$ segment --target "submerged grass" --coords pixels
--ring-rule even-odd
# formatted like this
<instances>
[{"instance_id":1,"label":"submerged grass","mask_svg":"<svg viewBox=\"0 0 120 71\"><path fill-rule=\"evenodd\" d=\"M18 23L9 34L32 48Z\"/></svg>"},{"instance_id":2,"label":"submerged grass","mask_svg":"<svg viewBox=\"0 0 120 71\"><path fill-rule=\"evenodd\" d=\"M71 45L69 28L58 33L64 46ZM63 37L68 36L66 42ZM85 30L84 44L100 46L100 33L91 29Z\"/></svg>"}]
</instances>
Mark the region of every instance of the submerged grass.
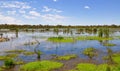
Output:
<instances>
[{"instance_id":1,"label":"submerged grass","mask_svg":"<svg viewBox=\"0 0 120 71\"><path fill-rule=\"evenodd\" d=\"M3 60L10 59L10 57L4 56L0 56L0 60Z\"/></svg>"},{"instance_id":2,"label":"submerged grass","mask_svg":"<svg viewBox=\"0 0 120 71\"><path fill-rule=\"evenodd\" d=\"M6 53L21 53L27 51L25 50L10 50L6 51Z\"/></svg>"},{"instance_id":3,"label":"submerged grass","mask_svg":"<svg viewBox=\"0 0 120 71\"><path fill-rule=\"evenodd\" d=\"M112 40L114 38L110 37L108 38L95 36L80 36L76 38L79 40Z\"/></svg>"},{"instance_id":4,"label":"submerged grass","mask_svg":"<svg viewBox=\"0 0 120 71\"><path fill-rule=\"evenodd\" d=\"M63 38L55 37L52 37L48 38L48 41L57 42L73 42L73 39L69 37L61 37Z\"/></svg>"},{"instance_id":5,"label":"submerged grass","mask_svg":"<svg viewBox=\"0 0 120 71\"><path fill-rule=\"evenodd\" d=\"M77 57L77 55L73 54L70 55L58 56L54 59L61 60L69 60Z\"/></svg>"},{"instance_id":6,"label":"submerged grass","mask_svg":"<svg viewBox=\"0 0 120 71\"><path fill-rule=\"evenodd\" d=\"M63 66L63 64L59 62L49 61L38 61L34 62L31 62L22 66L20 69L20 71L51 71L51 70L59 68Z\"/></svg>"},{"instance_id":7,"label":"submerged grass","mask_svg":"<svg viewBox=\"0 0 120 71\"><path fill-rule=\"evenodd\" d=\"M6 54L8 55L0 56L0 60L5 60L17 57L19 55L17 54Z\"/></svg>"},{"instance_id":8,"label":"submerged grass","mask_svg":"<svg viewBox=\"0 0 120 71\"><path fill-rule=\"evenodd\" d=\"M117 45L112 43L107 43L103 45L106 46L112 46L110 47L115 46Z\"/></svg>"},{"instance_id":9,"label":"submerged grass","mask_svg":"<svg viewBox=\"0 0 120 71\"><path fill-rule=\"evenodd\" d=\"M34 55L36 53L33 52L27 51L22 53L27 56L30 55Z\"/></svg>"},{"instance_id":10,"label":"submerged grass","mask_svg":"<svg viewBox=\"0 0 120 71\"><path fill-rule=\"evenodd\" d=\"M57 42L64 42L62 43L67 42L73 42L77 40L100 40L98 41L103 40L113 40L113 38L111 37L107 37L109 38L104 37L92 36L80 36L76 37L72 38L74 37L61 37L63 38L55 37L50 37L49 36L48 41Z\"/></svg>"}]
</instances>

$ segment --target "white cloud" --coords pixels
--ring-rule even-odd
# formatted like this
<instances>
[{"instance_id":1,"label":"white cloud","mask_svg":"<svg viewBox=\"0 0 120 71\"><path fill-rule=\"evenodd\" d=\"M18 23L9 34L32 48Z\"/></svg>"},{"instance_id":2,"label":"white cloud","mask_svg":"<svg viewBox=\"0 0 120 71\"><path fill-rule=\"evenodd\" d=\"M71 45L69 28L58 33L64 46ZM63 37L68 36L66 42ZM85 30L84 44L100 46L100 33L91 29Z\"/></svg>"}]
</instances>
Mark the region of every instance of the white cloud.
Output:
<instances>
[{"instance_id":1,"label":"white cloud","mask_svg":"<svg viewBox=\"0 0 120 71\"><path fill-rule=\"evenodd\" d=\"M52 1L57 2L59 0L54 0Z\"/></svg>"},{"instance_id":2,"label":"white cloud","mask_svg":"<svg viewBox=\"0 0 120 71\"><path fill-rule=\"evenodd\" d=\"M23 15L24 18L29 19L35 19L37 18L33 16Z\"/></svg>"},{"instance_id":3,"label":"white cloud","mask_svg":"<svg viewBox=\"0 0 120 71\"><path fill-rule=\"evenodd\" d=\"M24 9L30 9L32 7L28 5L29 4L25 2L13 1L4 1L6 2L1 2L0 7L3 8L11 8Z\"/></svg>"},{"instance_id":4,"label":"white cloud","mask_svg":"<svg viewBox=\"0 0 120 71\"><path fill-rule=\"evenodd\" d=\"M33 16L39 17L40 15L41 14L35 11L30 11L29 14Z\"/></svg>"},{"instance_id":5,"label":"white cloud","mask_svg":"<svg viewBox=\"0 0 120 71\"><path fill-rule=\"evenodd\" d=\"M55 9L51 8L47 7L49 6L44 6L42 12L52 12L59 13L63 11Z\"/></svg>"},{"instance_id":6,"label":"white cloud","mask_svg":"<svg viewBox=\"0 0 120 71\"><path fill-rule=\"evenodd\" d=\"M90 6L84 6L85 9L90 9Z\"/></svg>"},{"instance_id":7,"label":"white cloud","mask_svg":"<svg viewBox=\"0 0 120 71\"><path fill-rule=\"evenodd\" d=\"M27 12L23 10L19 10L19 13L24 14Z\"/></svg>"},{"instance_id":8,"label":"white cloud","mask_svg":"<svg viewBox=\"0 0 120 71\"><path fill-rule=\"evenodd\" d=\"M42 11L44 12L48 12L52 10L46 6L44 6Z\"/></svg>"},{"instance_id":9,"label":"white cloud","mask_svg":"<svg viewBox=\"0 0 120 71\"><path fill-rule=\"evenodd\" d=\"M52 14L44 14L46 15L42 15L42 18L47 21L60 21L65 19L65 17L60 15L54 14L56 15Z\"/></svg>"},{"instance_id":10,"label":"white cloud","mask_svg":"<svg viewBox=\"0 0 120 71\"><path fill-rule=\"evenodd\" d=\"M16 13L16 11L7 11L8 15L15 15Z\"/></svg>"},{"instance_id":11,"label":"white cloud","mask_svg":"<svg viewBox=\"0 0 120 71\"><path fill-rule=\"evenodd\" d=\"M21 24L21 21L16 19L16 18L9 16L5 16L1 14L0 15L0 23L4 23L2 24L6 23L11 24Z\"/></svg>"}]
</instances>

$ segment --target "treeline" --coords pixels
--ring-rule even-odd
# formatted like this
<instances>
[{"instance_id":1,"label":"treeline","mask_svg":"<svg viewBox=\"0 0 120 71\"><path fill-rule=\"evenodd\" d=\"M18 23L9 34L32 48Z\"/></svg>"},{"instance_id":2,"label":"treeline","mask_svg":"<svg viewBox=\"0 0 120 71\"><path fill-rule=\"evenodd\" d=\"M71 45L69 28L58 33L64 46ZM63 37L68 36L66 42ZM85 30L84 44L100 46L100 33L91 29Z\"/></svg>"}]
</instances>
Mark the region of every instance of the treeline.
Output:
<instances>
[{"instance_id":1,"label":"treeline","mask_svg":"<svg viewBox=\"0 0 120 71\"><path fill-rule=\"evenodd\" d=\"M96 25L84 26L80 26L76 25L78 26L74 26L68 25L69 26L59 25L40 25L42 24L38 25L11 25L5 24L1 24L0 27L0 29L15 29L13 28L21 29L34 29L47 28L120 28L120 25L113 25L115 24L111 25Z\"/></svg>"}]
</instances>

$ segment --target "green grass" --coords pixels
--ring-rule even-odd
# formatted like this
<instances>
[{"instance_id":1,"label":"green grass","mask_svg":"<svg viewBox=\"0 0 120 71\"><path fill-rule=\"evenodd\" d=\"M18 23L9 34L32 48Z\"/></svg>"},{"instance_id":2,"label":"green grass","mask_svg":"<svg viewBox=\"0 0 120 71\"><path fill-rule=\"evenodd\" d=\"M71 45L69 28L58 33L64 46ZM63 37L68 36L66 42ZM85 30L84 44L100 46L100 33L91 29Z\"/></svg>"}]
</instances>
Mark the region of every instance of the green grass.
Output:
<instances>
[{"instance_id":1,"label":"green grass","mask_svg":"<svg viewBox=\"0 0 120 71\"><path fill-rule=\"evenodd\" d=\"M69 55L59 56L56 56L58 57L54 59L61 60L69 60L77 57L77 55L73 54Z\"/></svg>"},{"instance_id":2,"label":"green grass","mask_svg":"<svg viewBox=\"0 0 120 71\"><path fill-rule=\"evenodd\" d=\"M33 52L27 51L22 53L27 56L30 55L34 55L36 53Z\"/></svg>"},{"instance_id":3,"label":"green grass","mask_svg":"<svg viewBox=\"0 0 120 71\"><path fill-rule=\"evenodd\" d=\"M0 56L0 60L5 60L17 57L19 55L17 54L6 54L8 55Z\"/></svg>"},{"instance_id":4,"label":"green grass","mask_svg":"<svg viewBox=\"0 0 120 71\"><path fill-rule=\"evenodd\" d=\"M95 36L81 36L77 37L77 40L112 40L114 38L110 37L108 38Z\"/></svg>"},{"instance_id":5,"label":"green grass","mask_svg":"<svg viewBox=\"0 0 120 71\"><path fill-rule=\"evenodd\" d=\"M78 64L76 68L72 70L69 71L120 71L119 66L113 66L105 64L95 65L96 64L85 63L82 63Z\"/></svg>"},{"instance_id":6,"label":"green grass","mask_svg":"<svg viewBox=\"0 0 120 71\"><path fill-rule=\"evenodd\" d=\"M113 40L113 38L111 37L108 38L95 36L79 36L74 38L72 37L61 37L63 38L55 37L50 37L49 36L48 41L57 42L64 42L62 43L69 42L74 42L76 40L100 40L98 41L103 40Z\"/></svg>"},{"instance_id":7,"label":"green grass","mask_svg":"<svg viewBox=\"0 0 120 71\"><path fill-rule=\"evenodd\" d=\"M7 54L6 57L14 58L18 56L18 54Z\"/></svg>"},{"instance_id":8,"label":"green grass","mask_svg":"<svg viewBox=\"0 0 120 71\"><path fill-rule=\"evenodd\" d=\"M34 45L38 43L36 42L32 42L28 43L24 43L24 45Z\"/></svg>"},{"instance_id":9,"label":"green grass","mask_svg":"<svg viewBox=\"0 0 120 71\"><path fill-rule=\"evenodd\" d=\"M14 63L17 65L20 65L25 63L22 61L18 61Z\"/></svg>"},{"instance_id":10,"label":"green grass","mask_svg":"<svg viewBox=\"0 0 120 71\"><path fill-rule=\"evenodd\" d=\"M6 51L6 53L21 53L26 51L24 50L10 50Z\"/></svg>"},{"instance_id":11,"label":"green grass","mask_svg":"<svg viewBox=\"0 0 120 71\"><path fill-rule=\"evenodd\" d=\"M120 64L120 53L113 54L113 57L112 57L115 63L116 63Z\"/></svg>"},{"instance_id":12,"label":"green grass","mask_svg":"<svg viewBox=\"0 0 120 71\"><path fill-rule=\"evenodd\" d=\"M116 44L109 43L105 43L107 44L104 44L104 46L108 46L113 47L111 46L116 46Z\"/></svg>"},{"instance_id":13,"label":"green grass","mask_svg":"<svg viewBox=\"0 0 120 71\"><path fill-rule=\"evenodd\" d=\"M64 42L62 43L67 42L73 42L73 39L69 37L60 38L58 37L52 37L48 38L48 41L57 42Z\"/></svg>"},{"instance_id":14,"label":"green grass","mask_svg":"<svg viewBox=\"0 0 120 71\"><path fill-rule=\"evenodd\" d=\"M10 57L4 56L0 56L0 60L3 60L10 59Z\"/></svg>"},{"instance_id":15,"label":"green grass","mask_svg":"<svg viewBox=\"0 0 120 71\"><path fill-rule=\"evenodd\" d=\"M63 64L59 62L49 61L38 61L34 62L31 62L22 66L20 69L20 71L51 71L51 70L59 68L63 66Z\"/></svg>"}]
</instances>

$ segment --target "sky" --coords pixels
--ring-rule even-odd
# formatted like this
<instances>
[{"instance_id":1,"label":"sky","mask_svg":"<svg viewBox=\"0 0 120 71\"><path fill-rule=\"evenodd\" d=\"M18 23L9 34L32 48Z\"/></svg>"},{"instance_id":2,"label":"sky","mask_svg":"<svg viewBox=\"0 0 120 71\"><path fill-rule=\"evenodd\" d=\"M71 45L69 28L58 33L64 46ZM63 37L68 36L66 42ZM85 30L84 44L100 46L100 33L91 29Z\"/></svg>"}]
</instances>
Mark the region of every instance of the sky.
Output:
<instances>
[{"instance_id":1,"label":"sky","mask_svg":"<svg viewBox=\"0 0 120 71\"><path fill-rule=\"evenodd\" d=\"M45 25L111 25L113 24L120 25L120 0L0 0L0 24L16 24L25 25L23 24L38 25L40 24Z\"/></svg>"}]
</instances>

